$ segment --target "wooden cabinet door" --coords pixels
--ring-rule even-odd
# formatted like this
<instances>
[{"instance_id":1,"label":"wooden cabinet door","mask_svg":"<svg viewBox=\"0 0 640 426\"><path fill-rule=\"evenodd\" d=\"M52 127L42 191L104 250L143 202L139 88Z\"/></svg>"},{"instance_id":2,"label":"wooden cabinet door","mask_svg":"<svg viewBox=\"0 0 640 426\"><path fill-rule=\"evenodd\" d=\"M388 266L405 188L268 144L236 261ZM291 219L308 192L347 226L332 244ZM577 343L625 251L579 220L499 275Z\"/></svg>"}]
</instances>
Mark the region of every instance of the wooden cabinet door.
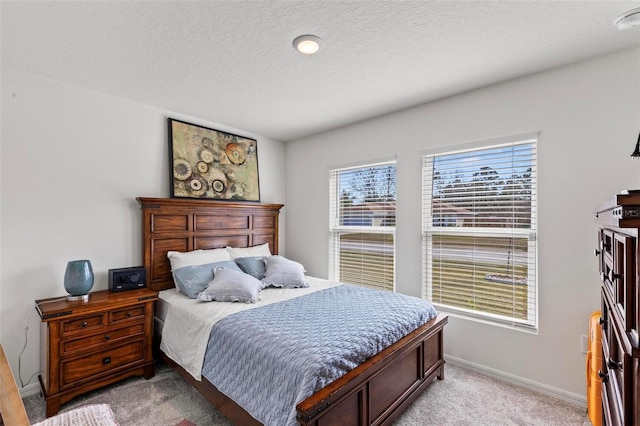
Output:
<instances>
[{"instance_id":1,"label":"wooden cabinet door","mask_svg":"<svg viewBox=\"0 0 640 426\"><path fill-rule=\"evenodd\" d=\"M614 302L622 320L624 329L627 333L633 331L637 334L638 327L636 309L636 290L637 286L636 255L636 242L635 238L622 234L616 233L614 236L614 269L612 274L613 292Z\"/></svg>"}]
</instances>

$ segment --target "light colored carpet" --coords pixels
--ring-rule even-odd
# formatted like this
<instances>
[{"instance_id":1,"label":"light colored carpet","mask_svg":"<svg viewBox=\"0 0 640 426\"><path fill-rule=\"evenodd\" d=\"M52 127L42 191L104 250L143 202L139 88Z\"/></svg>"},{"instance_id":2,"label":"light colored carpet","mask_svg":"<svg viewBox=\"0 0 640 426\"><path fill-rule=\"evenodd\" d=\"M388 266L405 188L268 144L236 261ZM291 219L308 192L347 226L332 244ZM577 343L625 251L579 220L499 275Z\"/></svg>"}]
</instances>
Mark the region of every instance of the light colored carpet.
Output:
<instances>
[{"instance_id":1,"label":"light colored carpet","mask_svg":"<svg viewBox=\"0 0 640 426\"><path fill-rule=\"evenodd\" d=\"M397 426L454 425L489 425L591 426L585 409L457 367L446 365L444 381L434 381L398 419L393 425ZM86 404L109 403L119 424L123 426L174 426L186 420L198 426L231 426L230 422L216 410L195 390L163 363L159 363L155 377L149 380L141 378L131 378L114 385L80 396L63 406L63 411ZM24 399L29 419L33 423L44 419L44 401L41 396L35 395Z\"/></svg>"},{"instance_id":2,"label":"light colored carpet","mask_svg":"<svg viewBox=\"0 0 640 426\"><path fill-rule=\"evenodd\" d=\"M478 426L591 426L585 408L571 404L461 368L447 364L445 368L445 379L441 381L435 380L395 422L394 426L454 425L459 426L473 425Z\"/></svg>"}]
</instances>

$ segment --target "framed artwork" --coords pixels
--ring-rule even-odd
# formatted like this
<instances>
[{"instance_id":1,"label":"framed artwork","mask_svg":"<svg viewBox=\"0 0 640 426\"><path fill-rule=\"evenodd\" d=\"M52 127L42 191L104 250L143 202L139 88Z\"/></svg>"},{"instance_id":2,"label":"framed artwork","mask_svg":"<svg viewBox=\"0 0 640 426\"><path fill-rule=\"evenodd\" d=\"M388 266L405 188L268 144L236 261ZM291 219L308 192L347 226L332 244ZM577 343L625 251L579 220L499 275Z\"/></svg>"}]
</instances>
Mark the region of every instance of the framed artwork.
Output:
<instances>
[{"instance_id":1,"label":"framed artwork","mask_svg":"<svg viewBox=\"0 0 640 426\"><path fill-rule=\"evenodd\" d=\"M168 118L171 177L171 198L193 198L240 201L260 201L257 150L257 141L252 139Z\"/></svg>"}]
</instances>

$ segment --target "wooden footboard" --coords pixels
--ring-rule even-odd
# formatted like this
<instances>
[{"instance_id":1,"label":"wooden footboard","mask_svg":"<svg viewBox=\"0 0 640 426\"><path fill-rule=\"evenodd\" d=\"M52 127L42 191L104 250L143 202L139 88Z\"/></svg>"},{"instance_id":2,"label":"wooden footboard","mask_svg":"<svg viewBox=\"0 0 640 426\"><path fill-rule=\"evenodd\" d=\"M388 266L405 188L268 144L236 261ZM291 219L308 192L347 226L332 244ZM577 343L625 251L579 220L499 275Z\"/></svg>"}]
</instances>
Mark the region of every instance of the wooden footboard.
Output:
<instances>
[{"instance_id":1,"label":"wooden footboard","mask_svg":"<svg viewBox=\"0 0 640 426\"><path fill-rule=\"evenodd\" d=\"M444 314L437 317L365 362L339 379L297 404L298 422L303 426L344 425L389 425L420 393L435 378L444 379L443 341L443 328L449 319Z\"/></svg>"},{"instance_id":2,"label":"wooden footboard","mask_svg":"<svg viewBox=\"0 0 640 426\"><path fill-rule=\"evenodd\" d=\"M369 426L388 425L404 411L410 404L431 382L435 378L444 379L443 339L443 328L449 319L446 315L440 315L332 383L301 402L297 405L298 423L305 426L346 425ZM165 361L181 374L184 380L194 387L234 424L245 426L261 424L231 399L221 392L203 376L202 381L197 381L181 367L164 355Z\"/></svg>"}]
</instances>

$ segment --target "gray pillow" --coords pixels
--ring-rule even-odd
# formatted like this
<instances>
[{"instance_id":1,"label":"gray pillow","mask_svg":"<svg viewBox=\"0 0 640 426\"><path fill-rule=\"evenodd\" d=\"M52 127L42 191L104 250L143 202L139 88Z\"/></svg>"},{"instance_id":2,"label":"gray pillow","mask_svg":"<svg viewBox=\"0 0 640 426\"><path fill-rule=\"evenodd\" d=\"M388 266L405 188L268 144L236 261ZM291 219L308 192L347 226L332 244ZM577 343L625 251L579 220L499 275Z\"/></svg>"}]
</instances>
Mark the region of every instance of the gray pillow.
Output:
<instances>
[{"instance_id":1,"label":"gray pillow","mask_svg":"<svg viewBox=\"0 0 640 426\"><path fill-rule=\"evenodd\" d=\"M233 261L240 267L240 269L244 272L254 277L259 280L263 279L265 275L265 269L264 256L254 256L250 257L237 258Z\"/></svg>"},{"instance_id":2,"label":"gray pillow","mask_svg":"<svg viewBox=\"0 0 640 426\"><path fill-rule=\"evenodd\" d=\"M217 269L213 280L209 283L208 287L197 296L197 300L210 301L236 302L249 303L254 303L258 301L258 293L262 287L262 283L251 275L238 271L227 269Z\"/></svg>"},{"instance_id":3,"label":"gray pillow","mask_svg":"<svg viewBox=\"0 0 640 426\"><path fill-rule=\"evenodd\" d=\"M222 261L203 265L191 266L187 266L173 270L174 281L179 291L191 299L195 299L199 293L206 289L209 283L214 277L214 269L219 268L223 268L236 271L241 272L240 268L232 261Z\"/></svg>"},{"instance_id":4,"label":"gray pillow","mask_svg":"<svg viewBox=\"0 0 640 426\"><path fill-rule=\"evenodd\" d=\"M309 287L304 274L304 267L299 263L277 255L268 257L264 260L266 269L264 278L262 279L263 287L268 287L270 286L282 288L294 288Z\"/></svg>"}]
</instances>

